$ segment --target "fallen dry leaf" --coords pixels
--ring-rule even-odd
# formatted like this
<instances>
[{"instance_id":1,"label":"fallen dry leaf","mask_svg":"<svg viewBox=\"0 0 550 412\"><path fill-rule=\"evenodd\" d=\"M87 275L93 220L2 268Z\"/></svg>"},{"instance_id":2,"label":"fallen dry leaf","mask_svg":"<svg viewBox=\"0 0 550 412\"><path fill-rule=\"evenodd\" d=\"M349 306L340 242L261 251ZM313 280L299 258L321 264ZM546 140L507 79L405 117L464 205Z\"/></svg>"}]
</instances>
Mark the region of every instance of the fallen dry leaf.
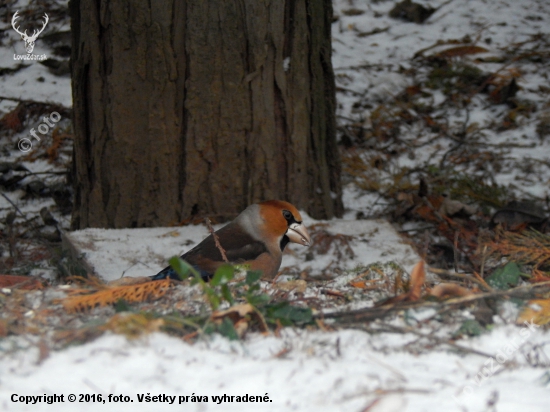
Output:
<instances>
[{"instance_id":1,"label":"fallen dry leaf","mask_svg":"<svg viewBox=\"0 0 550 412\"><path fill-rule=\"evenodd\" d=\"M136 338L144 334L158 331L164 324L164 319L152 319L140 313L120 313L113 316L102 328L104 330L109 330L119 334L123 334L129 338Z\"/></svg>"},{"instance_id":2,"label":"fallen dry leaf","mask_svg":"<svg viewBox=\"0 0 550 412\"><path fill-rule=\"evenodd\" d=\"M258 320L262 330L262 332L266 332L268 329L264 319L251 304L246 303L244 304L234 305L228 309L220 311L216 311L212 313L211 317L214 322L219 323L225 318L230 318L239 337L242 337L248 328L249 321L253 319Z\"/></svg>"},{"instance_id":3,"label":"fallen dry leaf","mask_svg":"<svg viewBox=\"0 0 550 412\"><path fill-rule=\"evenodd\" d=\"M280 290L289 292L291 291L295 291L300 293L304 293L306 291L307 287L307 282L304 280L299 279L301 280L293 280L286 282L282 282L274 284L276 288Z\"/></svg>"},{"instance_id":4,"label":"fallen dry leaf","mask_svg":"<svg viewBox=\"0 0 550 412\"><path fill-rule=\"evenodd\" d=\"M140 284L153 281L150 277L124 277L108 282L109 287L120 286L127 286Z\"/></svg>"},{"instance_id":5,"label":"fallen dry leaf","mask_svg":"<svg viewBox=\"0 0 550 412\"><path fill-rule=\"evenodd\" d=\"M249 314L255 313L254 307L248 303L243 304L235 305L228 309L219 311L214 311L212 314L212 320L222 319L226 317L235 318L236 316L236 319L241 318Z\"/></svg>"},{"instance_id":6,"label":"fallen dry leaf","mask_svg":"<svg viewBox=\"0 0 550 412\"><path fill-rule=\"evenodd\" d=\"M421 260L415 266L411 274L411 285L410 289L408 293L409 297L410 298L406 300L415 301L420 299L422 287L425 281L425 264L423 260Z\"/></svg>"},{"instance_id":7,"label":"fallen dry leaf","mask_svg":"<svg viewBox=\"0 0 550 412\"><path fill-rule=\"evenodd\" d=\"M442 283L437 285L431 290L430 295L436 297L440 299L454 297L459 297L473 295L474 293L468 289L453 283Z\"/></svg>"},{"instance_id":8,"label":"fallen dry leaf","mask_svg":"<svg viewBox=\"0 0 550 412\"><path fill-rule=\"evenodd\" d=\"M405 302L416 301L420 299L422 287L425 281L425 264L423 260L420 260L415 266L411 274L410 285L409 291L383 301L376 304L376 306L379 306L401 302Z\"/></svg>"},{"instance_id":9,"label":"fallen dry leaf","mask_svg":"<svg viewBox=\"0 0 550 412\"><path fill-rule=\"evenodd\" d=\"M27 290L42 289L43 285L40 279L34 277L28 276L4 275L0 275L0 288L18 287L18 289Z\"/></svg>"},{"instance_id":10,"label":"fallen dry leaf","mask_svg":"<svg viewBox=\"0 0 550 412\"><path fill-rule=\"evenodd\" d=\"M16 108L9 112L4 115L0 120L0 124L4 127L11 130L15 132L19 132L24 128L21 117L22 107L20 103Z\"/></svg>"},{"instance_id":11,"label":"fallen dry leaf","mask_svg":"<svg viewBox=\"0 0 550 412\"><path fill-rule=\"evenodd\" d=\"M367 285L365 281L363 280L361 281L353 281L349 283L350 285L350 286L361 289L366 289L367 287Z\"/></svg>"},{"instance_id":12,"label":"fallen dry leaf","mask_svg":"<svg viewBox=\"0 0 550 412\"><path fill-rule=\"evenodd\" d=\"M453 216L459 213L463 213L467 216L470 216L476 213L477 208L473 206L465 204L457 200L454 200L446 196L439 209L439 213L444 216Z\"/></svg>"},{"instance_id":13,"label":"fallen dry leaf","mask_svg":"<svg viewBox=\"0 0 550 412\"><path fill-rule=\"evenodd\" d=\"M446 58L457 57L473 54L488 52L489 50L482 47L476 46L459 46L446 49L436 54L437 57L442 57Z\"/></svg>"},{"instance_id":14,"label":"fallen dry leaf","mask_svg":"<svg viewBox=\"0 0 550 412\"><path fill-rule=\"evenodd\" d=\"M0 337L4 337L7 336L8 332L8 328L7 321L8 320L0 319Z\"/></svg>"},{"instance_id":15,"label":"fallen dry leaf","mask_svg":"<svg viewBox=\"0 0 550 412\"><path fill-rule=\"evenodd\" d=\"M550 299L536 299L528 302L518 317L516 324L522 324L526 321L528 322L532 322L539 325L544 325L550 322Z\"/></svg>"}]
</instances>

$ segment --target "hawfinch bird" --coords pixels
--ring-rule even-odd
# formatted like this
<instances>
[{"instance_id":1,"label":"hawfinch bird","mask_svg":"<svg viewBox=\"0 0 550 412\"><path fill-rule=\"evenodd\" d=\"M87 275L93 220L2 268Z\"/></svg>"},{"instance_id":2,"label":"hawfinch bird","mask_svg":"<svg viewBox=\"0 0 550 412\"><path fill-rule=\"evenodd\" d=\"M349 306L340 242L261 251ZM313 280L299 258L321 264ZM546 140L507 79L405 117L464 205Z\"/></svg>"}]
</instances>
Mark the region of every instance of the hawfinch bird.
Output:
<instances>
[{"instance_id":1,"label":"hawfinch bird","mask_svg":"<svg viewBox=\"0 0 550 412\"><path fill-rule=\"evenodd\" d=\"M215 232L221 246L225 251L228 261L233 264L248 264L251 270L263 271L263 279L273 279L277 273L281 264L283 251L289 242L297 243L308 247L311 241L298 210L288 202L276 200L271 200L249 206L231 222L222 228ZM211 278L218 267L225 263L211 233L201 243L180 257L197 269L205 281ZM180 279L171 267L167 267L151 279L156 280L168 278Z\"/></svg>"}]
</instances>

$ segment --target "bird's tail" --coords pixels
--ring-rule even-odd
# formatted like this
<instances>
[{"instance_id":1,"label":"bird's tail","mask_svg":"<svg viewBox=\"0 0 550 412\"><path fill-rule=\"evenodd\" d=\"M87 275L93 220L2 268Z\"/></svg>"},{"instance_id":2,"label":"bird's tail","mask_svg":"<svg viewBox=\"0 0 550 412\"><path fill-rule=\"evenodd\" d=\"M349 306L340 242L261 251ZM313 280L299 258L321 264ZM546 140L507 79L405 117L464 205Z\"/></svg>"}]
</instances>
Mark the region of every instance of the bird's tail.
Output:
<instances>
[{"instance_id":1,"label":"bird's tail","mask_svg":"<svg viewBox=\"0 0 550 412\"><path fill-rule=\"evenodd\" d=\"M175 270L170 266L168 266L154 276L150 276L151 279L155 281L158 280L170 279L177 280L182 280ZM200 273L201 277L204 281L209 281L212 276L209 272L204 271L197 267L193 266L195 270L196 270ZM192 274L189 274L189 278L193 276Z\"/></svg>"},{"instance_id":2,"label":"bird's tail","mask_svg":"<svg viewBox=\"0 0 550 412\"><path fill-rule=\"evenodd\" d=\"M181 280L181 278L171 266L168 266L161 271L157 274L153 276L150 276L151 279L156 281L157 280L170 279L177 280Z\"/></svg>"}]
</instances>

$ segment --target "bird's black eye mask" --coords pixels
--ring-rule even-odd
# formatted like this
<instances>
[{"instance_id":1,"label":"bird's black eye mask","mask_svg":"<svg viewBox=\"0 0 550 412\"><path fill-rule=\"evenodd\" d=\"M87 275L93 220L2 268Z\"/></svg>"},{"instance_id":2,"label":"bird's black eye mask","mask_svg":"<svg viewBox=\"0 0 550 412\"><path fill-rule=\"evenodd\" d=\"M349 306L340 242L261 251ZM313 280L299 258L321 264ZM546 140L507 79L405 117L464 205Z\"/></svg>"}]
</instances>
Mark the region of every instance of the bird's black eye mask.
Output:
<instances>
[{"instance_id":1,"label":"bird's black eye mask","mask_svg":"<svg viewBox=\"0 0 550 412\"><path fill-rule=\"evenodd\" d=\"M287 226L290 227L290 225L294 224L295 223L299 224L303 223L300 221L296 221L296 220L291 212L287 210L283 210L282 213L287 222Z\"/></svg>"},{"instance_id":2,"label":"bird's black eye mask","mask_svg":"<svg viewBox=\"0 0 550 412\"><path fill-rule=\"evenodd\" d=\"M296 220L291 212L287 210L283 210L282 212L283 216L287 222L287 227L289 227L293 224L302 224L301 220L300 222ZM283 252L286 246L290 241L289 237L285 235L281 238L280 244L280 248Z\"/></svg>"}]
</instances>

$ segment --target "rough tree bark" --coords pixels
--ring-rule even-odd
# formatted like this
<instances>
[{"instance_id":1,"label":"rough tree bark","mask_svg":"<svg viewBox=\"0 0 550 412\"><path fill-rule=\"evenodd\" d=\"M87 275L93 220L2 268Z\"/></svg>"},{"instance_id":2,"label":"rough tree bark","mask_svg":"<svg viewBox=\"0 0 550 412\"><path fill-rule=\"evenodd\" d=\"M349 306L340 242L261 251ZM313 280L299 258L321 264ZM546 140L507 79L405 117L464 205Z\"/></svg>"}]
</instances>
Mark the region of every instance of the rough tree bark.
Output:
<instances>
[{"instance_id":1,"label":"rough tree bark","mask_svg":"<svg viewBox=\"0 0 550 412\"><path fill-rule=\"evenodd\" d=\"M331 0L158 0L71 0L73 46L72 71L75 141L74 165L76 178L73 228L98 227L122 228L173 224L194 215L236 215L250 203L273 198L288 200L317 218L330 218L342 212L339 160L335 134L335 109L334 78L331 63L330 29L332 12Z\"/></svg>"}]
</instances>

